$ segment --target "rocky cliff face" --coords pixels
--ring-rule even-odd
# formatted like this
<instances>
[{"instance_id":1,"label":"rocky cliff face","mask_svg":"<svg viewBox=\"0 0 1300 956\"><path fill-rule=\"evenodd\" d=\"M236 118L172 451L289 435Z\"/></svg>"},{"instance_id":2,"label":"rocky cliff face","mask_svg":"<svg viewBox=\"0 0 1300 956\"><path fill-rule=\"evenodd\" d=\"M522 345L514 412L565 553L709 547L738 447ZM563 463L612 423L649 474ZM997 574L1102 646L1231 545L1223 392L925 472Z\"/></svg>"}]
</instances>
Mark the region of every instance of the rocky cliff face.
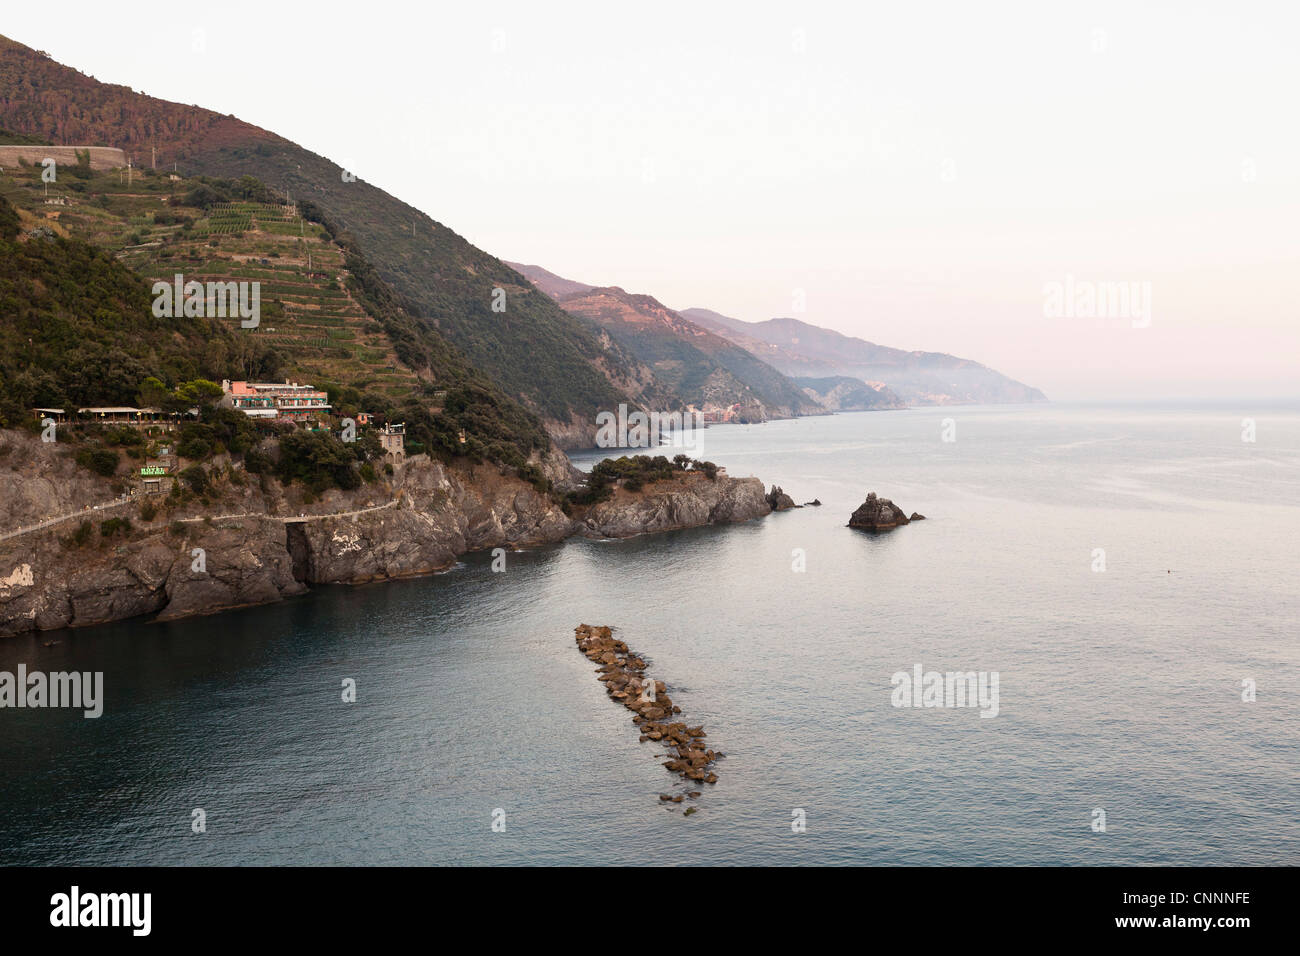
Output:
<instances>
[{"instance_id":1,"label":"rocky cliff face","mask_svg":"<svg viewBox=\"0 0 1300 956\"><path fill-rule=\"evenodd\" d=\"M765 497L763 483L757 478L738 479L722 475L711 481L701 473L686 473L673 481L655 483L634 494L619 488L612 499L592 506L578 517L579 532L590 537L627 537L642 533L664 531L713 524L745 521L768 514L771 509Z\"/></svg>"},{"instance_id":2,"label":"rocky cliff face","mask_svg":"<svg viewBox=\"0 0 1300 956\"><path fill-rule=\"evenodd\" d=\"M556 447L567 450L584 449L597 447L598 427L595 422L594 416L584 417L575 414L566 420L547 418L542 421L549 437Z\"/></svg>"},{"instance_id":3,"label":"rocky cliff face","mask_svg":"<svg viewBox=\"0 0 1300 956\"><path fill-rule=\"evenodd\" d=\"M610 500L568 516L551 498L494 466L445 465L422 456L411 459L392 479L345 493L333 490L304 505L301 489L235 472L221 483L221 500L146 517L149 505L162 506L161 496L135 497L112 509L82 511L85 502L112 501L111 484L76 467L66 447L42 444L24 433L0 432L0 535L53 516L78 512L76 517L47 528L0 539L0 637L25 631L97 624L148 614L169 619L273 601L301 593L314 584L366 582L429 573L446 568L466 551L556 543L571 535L615 537L759 517L768 513L761 481L690 474L634 492L619 488ZM561 454L541 463L548 475L569 478L572 469ZM105 534L105 519L130 518L131 530ZM82 520L90 521L90 535L76 535Z\"/></svg>"}]
</instances>

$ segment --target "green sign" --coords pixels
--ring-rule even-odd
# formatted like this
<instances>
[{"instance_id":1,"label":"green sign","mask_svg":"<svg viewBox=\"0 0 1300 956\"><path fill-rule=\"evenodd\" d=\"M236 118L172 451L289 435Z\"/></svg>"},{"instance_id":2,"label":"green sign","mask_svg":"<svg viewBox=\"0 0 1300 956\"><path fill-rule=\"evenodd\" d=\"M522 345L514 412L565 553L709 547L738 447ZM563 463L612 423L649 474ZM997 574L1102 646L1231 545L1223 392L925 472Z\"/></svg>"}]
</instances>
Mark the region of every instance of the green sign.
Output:
<instances>
[{"instance_id":1,"label":"green sign","mask_svg":"<svg viewBox=\"0 0 1300 956\"><path fill-rule=\"evenodd\" d=\"M161 466L146 466L141 468L140 472L142 476L162 476L166 474L166 469Z\"/></svg>"}]
</instances>

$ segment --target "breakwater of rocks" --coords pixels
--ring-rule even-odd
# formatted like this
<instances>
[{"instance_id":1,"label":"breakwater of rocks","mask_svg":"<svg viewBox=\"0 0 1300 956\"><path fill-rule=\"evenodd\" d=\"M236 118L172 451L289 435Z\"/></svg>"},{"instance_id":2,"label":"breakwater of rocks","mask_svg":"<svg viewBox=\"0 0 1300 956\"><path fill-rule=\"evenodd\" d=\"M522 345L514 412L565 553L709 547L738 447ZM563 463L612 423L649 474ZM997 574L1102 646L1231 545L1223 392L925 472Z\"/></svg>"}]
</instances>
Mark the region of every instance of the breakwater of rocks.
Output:
<instances>
[{"instance_id":1,"label":"breakwater of rocks","mask_svg":"<svg viewBox=\"0 0 1300 956\"><path fill-rule=\"evenodd\" d=\"M668 758L662 766L689 782L715 784L718 778L710 766L725 754L709 749L704 742L707 736L702 726L690 727L683 721L672 720L682 711L667 694L666 683L649 677L645 660L613 635L610 627L581 624L575 630L575 640L580 651L590 660L599 665L596 672L611 698L633 712L632 720L640 730L640 742L654 742L666 748ZM684 794L660 794L660 801L666 804L676 804L700 796L701 790L691 790ZM695 812L695 807L686 809L686 816Z\"/></svg>"}]
</instances>

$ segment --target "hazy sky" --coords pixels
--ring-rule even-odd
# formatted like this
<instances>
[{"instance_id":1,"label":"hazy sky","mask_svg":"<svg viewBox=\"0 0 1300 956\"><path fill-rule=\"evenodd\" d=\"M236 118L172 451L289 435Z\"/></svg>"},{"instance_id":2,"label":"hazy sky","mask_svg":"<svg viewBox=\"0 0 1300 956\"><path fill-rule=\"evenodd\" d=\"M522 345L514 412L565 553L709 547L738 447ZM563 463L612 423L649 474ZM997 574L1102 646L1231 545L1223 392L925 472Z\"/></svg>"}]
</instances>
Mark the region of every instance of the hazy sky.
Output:
<instances>
[{"instance_id":1,"label":"hazy sky","mask_svg":"<svg viewBox=\"0 0 1300 956\"><path fill-rule=\"evenodd\" d=\"M749 321L789 315L891 346L952 352L990 365L1057 398L1300 395L1300 3L1266 3L672 3L190 3L177 0L149 13L97 3L8 4L0 31L100 79L239 116L334 159L502 258L539 264L567 277L652 294L674 309L701 305ZM1150 290L1150 316L1050 315L1046 285L1069 275L1076 293L1089 283L1128 282Z\"/></svg>"}]
</instances>

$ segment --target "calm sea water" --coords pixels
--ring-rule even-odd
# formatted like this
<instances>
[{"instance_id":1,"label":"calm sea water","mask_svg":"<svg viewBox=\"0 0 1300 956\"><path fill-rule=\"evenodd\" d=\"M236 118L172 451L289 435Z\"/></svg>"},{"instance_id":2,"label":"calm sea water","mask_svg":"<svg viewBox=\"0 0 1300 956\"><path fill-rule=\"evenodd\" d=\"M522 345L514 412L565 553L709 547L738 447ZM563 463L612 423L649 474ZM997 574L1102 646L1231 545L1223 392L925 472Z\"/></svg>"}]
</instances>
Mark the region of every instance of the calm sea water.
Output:
<instances>
[{"instance_id":1,"label":"calm sea water","mask_svg":"<svg viewBox=\"0 0 1300 956\"><path fill-rule=\"evenodd\" d=\"M579 541L511 556L502 574L481 554L437 578L327 589L278 605L169 624L141 622L0 641L0 669L104 671L107 706L98 721L65 711L0 710L0 863L419 864L755 863L971 864L1294 864L1300 861L1300 595L1295 581L1300 522L1300 409L1246 405L1209 408L995 407L877 412L707 430L704 454L736 475L753 474L823 504L745 524L602 543ZM674 782L573 645L578 622L614 625L727 757L689 819L658 804ZM1001 711L893 708L890 676L920 663L928 670L998 671ZM930 519L877 537L844 526L870 489ZM340 701L342 679L356 679L358 702ZM206 810L207 833L191 832L192 809ZM1242 442L1244 417L1256 420L1257 441ZM1242 702L1242 680L1256 681L1257 701ZM793 810L805 811L807 832L791 832ZM954 419L956 441L941 441L945 418ZM1094 810L1105 810L1106 833L1093 832ZM791 570L795 548L806 554L806 572Z\"/></svg>"}]
</instances>

